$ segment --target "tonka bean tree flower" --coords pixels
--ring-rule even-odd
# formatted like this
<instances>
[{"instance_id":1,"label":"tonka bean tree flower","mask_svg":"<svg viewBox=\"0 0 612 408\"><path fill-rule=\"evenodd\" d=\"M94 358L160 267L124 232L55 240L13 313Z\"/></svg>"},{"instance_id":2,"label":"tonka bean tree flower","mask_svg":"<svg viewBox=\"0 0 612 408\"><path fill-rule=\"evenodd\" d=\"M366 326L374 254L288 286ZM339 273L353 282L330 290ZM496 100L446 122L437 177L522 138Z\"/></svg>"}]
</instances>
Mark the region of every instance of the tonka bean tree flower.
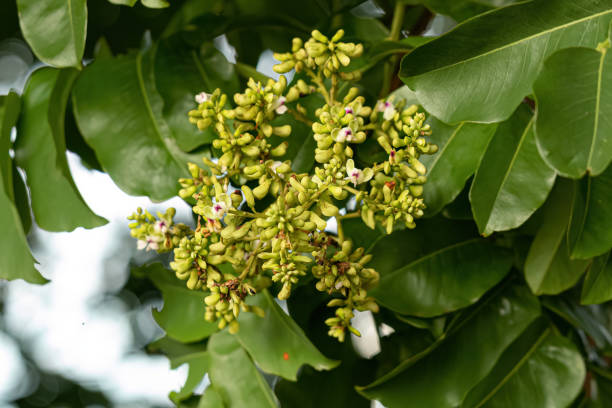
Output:
<instances>
[{"instance_id":1,"label":"tonka bean tree flower","mask_svg":"<svg viewBox=\"0 0 612 408\"><path fill-rule=\"evenodd\" d=\"M423 215L422 185L426 182L426 168L419 160L420 155L436 153L437 147L426 140L431 130L415 106L405 106L405 101L380 101L373 110L356 87L349 88L339 100L339 84L358 78L360 73L350 70L351 59L362 55L363 45L340 42L344 34L341 29L330 39L316 30L306 42L295 38L290 53L274 55L281 62L273 68L281 74L293 69L305 75L289 87L284 76L264 83L249 79L246 90L229 98L220 89L196 95L197 108L189 112L189 120L200 129L213 128L218 136L211 145L220 152L217 162L203 157L207 169L189 163L190 178L181 178L179 196L196 200L193 210L197 217L196 229L173 223L174 209L155 217L140 209L131 218L132 236L139 240L139 247L163 252L173 250L174 258L170 265L179 279L186 280L188 289L207 291L202 313L207 321L217 321L219 329L226 327L233 333L240 329L236 319L241 312L250 311L261 314L261 310L245 303L246 298L274 284L279 299L288 299L294 287L305 275L312 275L317 289L333 296L328 306L336 308L334 317L326 320L330 335L343 341L348 331L360 335L351 323L355 310L378 312L378 306L366 291L378 283L378 272L365 266L373 257L362 248L354 248L350 237L343 236L342 219L350 217L361 218L370 229L381 223L390 234L398 223L414 229L416 219ZM278 140L292 135L292 126L275 121L278 115L290 115L310 126L316 146L314 152L315 168L310 172L294 172L291 160L281 161L289 144ZM371 138L388 155L386 160L361 169L355 165L355 149ZM314 111L315 121L310 121L299 99L315 92L321 93L326 102ZM337 235L326 232L327 220L335 216L338 226ZM348 198L354 198L355 208L342 216L339 212ZM231 98L236 107L227 107ZM296 102L295 108L285 105Z\"/></svg>"}]
</instances>

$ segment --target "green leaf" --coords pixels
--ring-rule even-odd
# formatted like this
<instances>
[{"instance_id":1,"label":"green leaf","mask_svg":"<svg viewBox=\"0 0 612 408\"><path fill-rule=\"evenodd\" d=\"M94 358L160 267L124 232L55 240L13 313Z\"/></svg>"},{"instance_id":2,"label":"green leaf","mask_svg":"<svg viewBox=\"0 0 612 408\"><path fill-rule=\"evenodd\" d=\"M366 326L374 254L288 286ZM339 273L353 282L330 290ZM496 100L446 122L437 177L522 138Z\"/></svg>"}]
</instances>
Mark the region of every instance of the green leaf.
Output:
<instances>
[{"instance_id":1,"label":"green leaf","mask_svg":"<svg viewBox=\"0 0 612 408\"><path fill-rule=\"evenodd\" d=\"M447 123L457 123L462 121L497 122L507 119L529 92L545 58L560 49L575 46L595 47L607 33L609 21L612 16L612 3L608 0L551 0L523 2L490 12L465 21L446 34L418 48L403 58L400 73L401 79L416 92L419 100L427 111Z\"/></svg>"},{"instance_id":2,"label":"green leaf","mask_svg":"<svg viewBox=\"0 0 612 408\"><path fill-rule=\"evenodd\" d=\"M31 228L32 224L31 209L26 185L22 177L17 170L14 161L12 170L13 180L14 202L20 216L21 223L25 234L27 235Z\"/></svg>"},{"instance_id":3,"label":"green leaf","mask_svg":"<svg viewBox=\"0 0 612 408\"><path fill-rule=\"evenodd\" d=\"M457 21L461 21L466 19L493 9L495 7L501 7L515 2L517 0L455 0L451 1L445 0L401 0L404 2L411 4L424 4L430 9L436 13L448 15Z\"/></svg>"},{"instance_id":4,"label":"green leaf","mask_svg":"<svg viewBox=\"0 0 612 408\"><path fill-rule=\"evenodd\" d=\"M87 21L87 9L86 0L17 0L21 32L37 57L44 63L58 67L80 67L85 45Z\"/></svg>"},{"instance_id":5,"label":"green leaf","mask_svg":"<svg viewBox=\"0 0 612 408\"><path fill-rule=\"evenodd\" d=\"M276 398L266 382L249 357L247 353L240 345L236 337L225 331L212 335L208 343L208 349L210 356L210 367L209 376L212 384L227 406L232 407L267 408L278 406Z\"/></svg>"},{"instance_id":6,"label":"green leaf","mask_svg":"<svg viewBox=\"0 0 612 408\"><path fill-rule=\"evenodd\" d=\"M612 166L596 177L588 177L576 182L576 186L573 200L571 220L568 234L572 258L587 259L603 254L612 247L612 209L609 204L612 199Z\"/></svg>"},{"instance_id":7,"label":"green leaf","mask_svg":"<svg viewBox=\"0 0 612 408\"><path fill-rule=\"evenodd\" d=\"M497 125L486 125L467 123L463 122L456 126L449 126L431 116L428 121L432 128L431 142L439 146L439 151L434 155L424 155L419 159L426 167L428 171L428 180L424 187L424 199L427 206L426 213L430 215L437 214L446 205L452 202L462 190L466 182L473 174L478 166L490 140L497 129Z\"/></svg>"},{"instance_id":8,"label":"green leaf","mask_svg":"<svg viewBox=\"0 0 612 408\"><path fill-rule=\"evenodd\" d=\"M101 164L118 186L130 195L146 195L155 200L164 200L176 195L179 189L178 178L188 176L186 164L190 159L178 146L174 137L162 115L162 101L154 87L151 75L151 50L146 54L138 53L115 58L98 60L86 67L76 82L73 92L73 107L78 126L85 140L94 150Z\"/></svg>"},{"instance_id":9,"label":"green leaf","mask_svg":"<svg viewBox=\"0 0 612 408\"><path fill-rule=\"evenodd\" d=\"M542 298L542 305L562 318L575 328L583 331L589 336L589 340L600 350L609 352L612 348L612 334L609 327L609 320L608 311L601 306L597 305L582 306L578 304L577 297L571 296L559 297L561 296ZM570 292L571 295L578 294Z\"/></svg>"},{"instance_id":10,"label":"green leaf","mask_svg":"<svg viewBox=\"0 0 612 408\"><path fill-rule=\"evenodd\" d=\"M11 132L17 121L21 110L21 101L18 94L11 90L7 95L0 95L0 174L2 174L1 182L5 193L11 201L14 200L13 173L13 162L8 154L11 147Z\"/></svg>"},{"instance_id":11,"label":"green leaf","mask_svg":"<svg viewBox=\"0 0 612 408\"><path fill-rule=\"evenodd\" d=\"M329 370L337 366L341 362L329 359L319 352L306 336L303 331L290 316L286 314L274 300L267 290L253 297L247 303L262 308L265 312L265 317L261 318L253 313L241 313L239 317L240 328L236 336L240 343L249 353L253 359L262 370L268 373L277 375L295 381L297 377L297 373L302 365L307 364L318 370Z\"/></svg>"},{"instance_id":12,"label":"green leaf","mask_svg":"<svg viewBox=\"0 0 612 408\"><path fill-rule=\"evenodd\" d=\"M133 269L133 273L147 276L162 293L164 304L162 310L153 310L153 315L156 321L166 332L169 337L184 342L191 342L203 339L217 331L216 324L204 321L204 312L205 308L204 299L208 293L201 290L191 290L186 287L184 282L175 277L173 272L164 268L159 262Z\"/></svg>"},{"instance_id":13,"label":"green leaf","mask_svg":"<svg viewBox=\"0 0 612 408\"><path fill-rule=\"evenodd\" d=\"M181 35L176 35L159 41L154 64L156 87L164 101L163 116L175 137L177 145L184 151L190 151L203 144L212 142L218 136L212 126L202 132L188 120L188 112L198 106L193 97L198 93L204 91L211 94L217 87L230 96L240 90L240 84L232 64L227 61L224 56L209 43L202 45L199 49L190 47L183 39Z\"/></svg>"},{"instance_id":14,"label":"green leaf","mask_svg":"<svg viewBox=\"0 0 612 408\"><path fill-rule=\"evenodd\" d=\"M198 353L189 354L176 358L170 359L171 367L173 369L177 368L183 364L188 364L188 373L186 381L179 391L172 391L169 396L171 400L177 404L181 401L192 395L194 390L202 380L204 376L209 369L210 361L210 357L207 351L202 351Z\"/></svg>"},{"instance_id":15,"label":"green leaf","mask_svg":"<svg viewBox=\"0 0 612 408\"><path fill-rule=\"evenodd\" d=\"M466 394L488 374L504 351L541 313L537 299L523 286L507 285L502 291L489 298L481 304L442 341L431 348L404 361L396 368L373 383L358 390L366 397L379 400L388 408L405 407L408 400L412 406L442 408L459 406Z\"/></svg>"},{"instance_id":16,"label":"green leaf","mask_svg":"<svg viewBox=\"0 0 612 408\"><path fill-rule=\"evenodd\" d=\"M463 404L462 408L481 407L511 408L518 407L567 407L576 397L581 390L586 372L584 362L575 345L568 339L557 334L550 328L543 329L535 322L502 355L488 376L469 392Z\"/></svg>"},{"instance_id":17,"label":"green leaf","mask_svg":"<svg viewBox=\"0 0 612 408\"><path fill-rule=\"evenodd\" d=\"M510 230L521 225L543 204L553 186L556 174L541 158L537 150L533 128L533 118L527 106L523 105L519 107L513 116L507 121L500 124L483 157L470 190L470 200L474 217L481 233L486 236L496 231Z\"/></svg>"},{"instance_id":18,"label":"green leaf","mask_svg":"<svg viewBox=\"0 0 612 408\"><path fill-rule=\"evenodd\" d=\"M393 272L381 275L379 285L370 292L381 305L402 314L424 317L431 317L447 313L474 304L488 290L501 281L511 268L512 256L509 251L495 246L483 239L477 238L451 245L418 258L407 265Z\"/></svg>"},{"instance_id":19,"label":"green leaf","mask_svg":"<svg viewBox=\"0 0 612 408\"><path fill-rule=\"evenodd\" d=\"M595 258L587 272L582 288L581 303L584 304L600 304L612 300L612 263L609 262L610 258L610 251L608 253Z\"/></svg>"},{"instance_id":20,"label":"green leaf","mask_svg":"<svg viewBox=\"0 0 612 408\"><path fill-rule=\"evenodd\" d=\"M50 68L43 68L36 71L30 76L23 95L23 111L18 124L17 138L15 144L15 153L16 163L25 171L31 194L32 208L37 224L42 228L49 231L71 231L78 227L93 228L106 224L107 220L93 213L82 198L72 178L66 156L64 125L65 111L70 89L79 71L72 69L61 70Z\"/></svg>"},{"instance_id":21,"label":"green leaf","mask_svg":"<svg viewBox=\"0 0 612 408\"><path fill-rule=\"evenodd\" d=\"M567 244L566 234L571 208L571 201L567 198L571 196L573 187L572 182L566 179L559 179L546 205L542 223L529 250L525 264L525 278L534 294L557 294L573 286L578 280L588 265L588 261L578 260L570 260Z\"/></svg>"},{"instance_id":22,"label":"green leaf","mask_svg":"<svg viewBox=\"0 0 612 408\"><path fill-rule=\"evenodd\" d=\"M209 385L206 389L201 398L198 404L197 408L224 408L225 406L222 399L220 394L216 391L212 385Z\"/></svg>"},{"instance_id":23,"label":"green leaf","mask_svg":"<svg viewBox=\"0 0 612 408\"><path fill-rule=\"evenodd\" d=\"M34 267L35 261L31 254L21 222L20 216L13 202L13 180L9 176L13 171L13 164L9 154L11 130L15 124L19 114L20 104L19 96L14 91L5 96L0 96L0 223L4 234L9 238L0 240L0 279L12 280L17 279L23 279L31 283L46 283L47 281Z\"/></svg>"},{"instance_id":24,"label":"green leaf","mask_svg":"<svg viewBox=\"0 0 612 408\"><path fill-rule=\"evenodd\" d=\"M588 48L571 48L558 51L546 60L534 86L537 108L536 130L538 145L544 159L563 176L580 179L587 171L592 175L600 175L612 161L612 122L608 118L608 113L612 107L612 94L609 90L612 83L612 63L605 47L600 51ZM578 106L569 101L580 101Z\"/></svg>"},{"instance_id":25,"label":"green leaf","mask_svg":"<svg viewBox=\"0 0 612 408\"><path fill-rule=\"evenodd\" d=\"M165 0L141 0L142 5L149 8L159 9L160 8L165 8L170 6L169 2ZM138 0L108 0L111 4L122 5L132 7L136 4Z\"/></svg>"}]
</instances>

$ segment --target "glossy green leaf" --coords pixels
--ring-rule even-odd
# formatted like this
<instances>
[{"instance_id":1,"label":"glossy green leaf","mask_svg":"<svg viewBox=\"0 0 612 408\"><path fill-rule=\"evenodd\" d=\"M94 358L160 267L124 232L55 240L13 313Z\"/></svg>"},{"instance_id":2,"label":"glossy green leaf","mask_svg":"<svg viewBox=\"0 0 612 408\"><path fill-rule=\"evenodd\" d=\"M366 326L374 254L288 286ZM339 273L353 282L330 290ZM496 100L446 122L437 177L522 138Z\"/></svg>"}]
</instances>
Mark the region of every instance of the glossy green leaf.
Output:
<instances>
[{"instance_id":1,"label":"glossy green leaf","mask_svg":"<svg viewBox=\"0 0 612 408\"><path fill-rule=\"evenodd\" d=\"M15 156L17 164L25 171L32 198L32 209L37 223L41 228L51 231L70 231L80 226L87 228L94 228L108 223L105 219L94 214L89 208L80 194L71 176L66 156L64 128L64 119L66 106L71 86L79 72L73 69L61 70L50 68L43 68L34 72L30 77L23 96L23 111L18 124L17 139L15 143Z\"/></svg>"},{"instance_id":2,"label":"glossy green leaf","mask_svg":"<svg viewBox=\"0 0 612 408\"><path fill-rule=\"evenodd\" d=\"M488 290L501 281L509 271L512 264L512 256L507 250L495 246L483 239L477 238L455 244L430 253L415 260L400 269L381 275L379 285L370 292L380 304L399 313L422 317L431 317L447 313L473 304Z\"/></svg>"},{"instance_id":3,"label":"glossy green leaf","mask_svg":"<svg viewBox=\"0 0 612 408\"><path fill-rule=\"evenodd\" d=\"M228 407L274 408L278 406L276 398L267 383L249 357L247 353L240 345L236 337L225 331L212 335L208 343L208 349L210 356L210 367L209 376L212 384Z\"/></svg>"},{"instance_id":4,"label":"glossy green leaf","mask_svg":"<svg viewBox=\"0 0 612 408\"><path fill-rule=\"evenodd\" d=\"M401 0L408 4L424 4L431 10L436 13L447 15L451 17L457 21L461 21L490 10L496 7L504 6L517 1L515 0L455 0L451 1L445 0Z\"/></svg>"},{"instance_id":5,"label":"glossy green leaf","mask_svg":"<svg viewBox=\"0 0 612 408\"><path fill-rule=\"evenodd\" d=\"M461 121L496 122L504 120L509 117L523 99L529 93L545 58L560 49L575 46L595 47L606 35L612 14L612 3L608 0L550 0L523 2L490 12L465 21L446 34L418 48L403 58L400 73L402 80L416 92L419 100L427 111L447 123L457 123Z\"/></svg>"},{"instance_id":6,"label":"glossy green leaf","mask_svg":"<svg viewBox=\"0 0 612 408\"><path fill-rule=\"evenodd\" d=\"M590 267L587 272L582 288L581 303L584 304L597 304L606 302L612 299L612 262L610 262L610 254L609 252L594 259Z\"/></svg>"},{"instance_id":7,"label":"glossy green leaf","mask_svg":"<svg viewBox=\"0 0 612 408\"><path fill-rule=\"evenodd\" d=\"M576 347L570 340L555 333L549 327L543 331L538 327L530 327L505 351L487 377L468 393L462 408L490 407L500 408L529 407L567 407L576 397L581 390L586 372L584 362Z\"/></svg>"},{"instance_id":8,"label":"glossy green leaf","mask_svg":"<svg viewBox=\"0 0 612 408\"><path fill-rule=\"evenodd\" d=\"M428 121L432 128L432 136L428 139L439 147L439 151L434 155L424 155L419 159L426 167L428 171L428 180L424 187L424 199L427 206L426 214L433 215L441 211L443 207L453 201L459 194L467 181L473 174L477 168L489 142L496 130L497 125L487 125L467 123L462 123L456 126L449 126L431 116Z\"/></svg>"},{"instance_id":9,"label":"glossy green leaf","mask_svg":"<svg viewBox=\"0 0 612 408\"><path fill-rule=\"evenodd\" d=\"M476 173L470 191L470 200L474 217L481 233L486 236L494 232L512 229L521 225L543 204L553 186L556 174L541 158L536 147L532 116L527 106L523 105L519 107L513 116L507 121L499 125L496 132L488 146Z\"/></svg>"},{"instance_id":10,"label":"glossy green leaf","mask_svg":"<svg viewBox=\"0 0 612 408\"><path fill-rule=\"evenodd\" d=\"M205 308L204 299L208 293L200 290L191 290L186 287L185 282L176 278L173 272L165 268L160 263L156 263L138 268L134 268L133 273L148 277L162 293L164 304L162 310L153 310L153 315L156 321L166 332L169 337L184 342L191 342L203 339L217 331L217 325L204 320L204 312Z\"/></svg>"},{"instance_id":11,"label":"glossy green leaf","mask_svg":"<svg viewBox=\"0 0 612 408\"><path fill-rule=\"evenodd\" d=\"M179 189L178 178L188 176L186 164L190 159L178 146L174 137L162 115L162 101L155 89L151 76L151 57L151 52L132 54L111 59L101 59L86 67L76 82L73 92L73 107L78 126L85 140L94 150L101 164L118 186L126 192L133 195L147 195L154 200L164 200L176 195Z\"/></svg>"},{"instance_id":12,"label":"glossy green leaf","mask_svg":"<svg viewBox=\"0 0 612 408\"><path fill-rule=\"evenodd\" d=\"M17 0L21 32L37 57L46 64L58 67L80 67L84 51L87 25L87 9L86 0Z\"/></svg>"},{"instance_id":13,"label":"glossy green leaf","mask_svg":"<svg viewBox=\"0 0 612 408\"><path fill-rule=\"evenodd\" d=\"M546 206L543 220L531 246L525 262L525 278L534 294L557 294L573 286L578 280L588 265L588 261L578 260L570 260L567 244L566 234L571 208L571 201L567 198L572 196L573 183L566 179L560 179L553 191Z\"/></svg>"},{"instance_id":14,"label":"glossy green leaf","mask_svg":"<svg viewBox=\"0 0 612 408\"><path fill-rule=\"evenodd\" d=\"M488 374L504 351L529 325L540 313L538 301L524 286L507 285L501 292L491 297L474 309L468 318L461 323L440 343L434 347L404 361L392 371L359 391L369 398L379 400L388 408L405 407L407 402L416 407L431 407L442 408L459 406L468 392Z\"/></svg>"},{"instance_id":15,"label":"glossy green leaf","mask_svg":"<svg viewBox=\"0 0 612 408\"><path fill-rule=\"evenodd\" d=\"M319 352L292 318L284 312L269 293L265 291L250 299L248 303L262 308L265 312L265 317L261 318L253 313L241 313L239 317L240 329L236 336L240 343L249 353L253 359L262 370L268 373L277 375L295 381L297 377L297 373L302 365L307 364L318 370L329 370L337 366L340 362L329 359Z\"/></svg>"},{"instance_id":16,"label":"glossy green leaf","mask_svg":"<svg viewBox=\"0 0 612 408\"><path fill-rule=\"evenodd\" d=\"M17 279L23 279L31 283L41 284L48 282L37 270L34 266L36 262L31 254L21 222L20 215L15 207L13 200L13 181L11 177L13 170L13 163L9 156L10 138L11 131L18 117L20 108L20 99L16 93L11 92L7 95L0 96L0 183L0 223L7 238L0 240L0 279L12 280Z\"/></svg>"},{"instance_id":17,"label":"glossy green leaf","mask_svg":"<svg viewBox=\"0 0 612 408\"><path fill-rule=\"evenodd\" d=\"M205 44L198 49L190 47L178 34L160 41L156 51L154 64L156 87L164 101L163 116L175 137L177 145L184 151L190 151L205 143L210 143L217 136L212 126L202 132L188 120L187 113L198 106L194 98L197 93L202 92L212 93L216 88L220 88L225 94L232 95L240 90L240 83L233 67L218 50L213 47L212 43Z\"/></svg>"},{"instance_id":18,"label":"glossy green leaf","mask_svg":"<svg viewBox=\"0 0 612 408\"><path fill-rule=\"evenodd\" d=\"M534 90L537 102L537 111L536 130L538 145L544 159L562 175L573 178L580 178L587 172L592 175L600 175L612 161L612 121L607 117L612 107L612 61L605 47L602 52L588 48L569 48L557 52L547 59L534 85ZM579 101L578 105L569 101Z\"/></svg>"},{"instance_id":19,"label":"glossy green leaf","mask_svg":"<svg viewBox=\"0 0 612 408\"><path fill-rule=\"evenodd\" d=\"M612 209L609 204L612 199L612 166L596 177L586 177L576 183L573 199L571 221L568 234L572 258L587 259L600 255L612 248Z\"/></svg>"}]
</instances>

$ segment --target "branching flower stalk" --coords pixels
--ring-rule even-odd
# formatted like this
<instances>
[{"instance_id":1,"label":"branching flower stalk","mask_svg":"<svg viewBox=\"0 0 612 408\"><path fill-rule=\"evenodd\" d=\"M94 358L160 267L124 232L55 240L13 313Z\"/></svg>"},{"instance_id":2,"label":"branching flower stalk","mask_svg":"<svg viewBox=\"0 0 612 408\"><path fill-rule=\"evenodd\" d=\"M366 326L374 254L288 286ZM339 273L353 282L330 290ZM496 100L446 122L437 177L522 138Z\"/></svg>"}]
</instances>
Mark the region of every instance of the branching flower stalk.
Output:
<instances>
[{"instance_id":1,"label":"branching flower stalk","mask_svg":"<svg viewBox=\"0 0 612 408\"><path fill-rule=\"evenodd\" d=\"M421 196L427 168L419 161L420 154L434 154L438 148L425 139L431 132L424 115L402 101L384 100L370 108L355 86L340 96L339 83L359 79L359 71L350 71L349 63L364 52L361 44L339 42L344 34L341 29L330 39L316 30L305 44L299 37L293 40L292 52L274 55L281 62L273 68L280 74L295 70L302 78L289 87L284 76L264 84L250 79L246 90L233 96L236 107L228 108L228 98L219 88L210 94L202 93L196 96L197 108L189 112L189 120L200 129L213 127L217 136L212 145L220 154L217 161L203 158L208 171L189 163L190 178L180 179L180 197L196 199L193 211L199 218L195 229L173 222L174 210L155 216L141 210L129 217L132 236L138 240L139 247L163 252L174 250L174 259L170 265L179 279L185 280L189 289L207 291L205 318L234 333L240 328L236 319L241 311L263 313L262 309L246 304L245 298L278 283L278 299L287 299L302 277L312 274L318 290L333 295L327 306L335 307L335 316L326 320L330 335L344 341L347 331L360 335L351 324L354 310L378 312L378 305L366 292L378 283L379 274L366 266L372 257L361 248L354 248L352 241L343 234L342 219L360 217L372 230L380 223L389 234L399 225L415 228L415 219L422 216L425 205ZM291 135L291 125L275 125L274 119L281 115L291 115L311 126L317 146L314 154L317 165L312 173L296 173L290 160L279 161L287 152L287 141L273 145L274 136L285 138ZM386 160L368 167L358 168L353 149L373 137L386 153ZM309 120L307 110L299 103L300 99L315 92L323 96L326 103L315 111L316 121ZM327 232L327 220L336 216L338 235ZM356 204L350 212L346 207L347 199ZM349 211L341 216L340 208Z\"/></svg>"}]
</instances>

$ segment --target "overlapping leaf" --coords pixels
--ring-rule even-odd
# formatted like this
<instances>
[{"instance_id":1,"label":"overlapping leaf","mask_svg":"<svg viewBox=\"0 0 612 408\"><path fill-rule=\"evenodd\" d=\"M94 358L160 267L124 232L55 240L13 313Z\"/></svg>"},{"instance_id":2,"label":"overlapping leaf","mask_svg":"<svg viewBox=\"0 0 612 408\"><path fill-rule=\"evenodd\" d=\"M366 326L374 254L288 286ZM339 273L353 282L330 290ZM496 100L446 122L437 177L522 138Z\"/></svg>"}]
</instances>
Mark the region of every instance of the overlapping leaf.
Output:
<instances>
[{"instance_id":1,"label":"overlapping leaf","mask_svg":"<svg viewBox=\"0 0 612 408\"><path fill-rule=\"evenodd\" d=\"M592 175L600 175L612 161L612 121L609 117L609 113L612 108L612 63L607 51L610 45L609 41L599 50L588 48L570 48L558 51L547 59L534 85L534 90L537 101L537 119L536 124L538 145L545 160L561 174L567 177L580 178L587 172Z\"/></svg>"},{"instance_id":2,"label":"overlapping leaf","mask_svg":"<svg viewBox=\"0 0 612 408\"><path fill-rule=\"evenodd\" d=\"M587 272L582 288L581 304L597 304L606 302L612 299L612 263L610 262L610 252L595 258Z\"/></svg>"},{"instance_id":3,"label":"overlapping leaf","mask_svg":"<svg viewBox=\"0 0 612 408\"><path fill-rule=\"evenodd\" d=\"M225 330L212 335L208 343L208 351L210 355L210 366L209 377L214 388L228 407L277 408L277 399L266 382L236 338Z\"/></svg>"},{"instance_id":4,"label":"overlapping leaf","mask_svg":"<svg viewBox=\"0 0 612 408\"><path fill-rule=\"evenodd\" d=\"M533 126L533 118L527 106L521 105L509 120L500 124L483 157L470 190L470 200L475 220L482 235L488 235L495 231L505 231L520 226L543 204L554 184L555 172L543 161L537 150Z\"/></svg>"},{"instance_id":5,"label":"overlapping leaf","mask_svg":"<svg viewBox=\"0 0 612 408\"><path fill-rule=\"evenodd\" d=\"M34 72L30 77L23 96L23 111L18 124L18 135L15 145L16 163L25 170L32 199L32 209L37 223L41 228L51 231L70 231L78 227L93 228L108 223L105 219L94 214L83 200L72 178L66 156L64 125L65 110L71 87L79 72L73 69L61 70L50 68L43 68Z\"/></svg>"},{"instance_id":6,"label":"overlapping leaf","mask_svg":"<svg viewBox=\"0 0 612 408\"><path fill-rule=\"evenodd\" d=\"M376 254L372 264L381 274L379 285L370 292L380 304L402 314L424 317L436 316L468 306L476 301L503 278L509 271L512 261L510 253L504 249L493 245L485 240L474 235L471 228L458 229L462 223L441 220L436 222L439 228L430 230L432 235L424 235L419 231L400 231L378 242L372 253ZM395 243L389 245L390 240ZM388 252L395 251L395 255Z\"/></svg>"},{"instance_id":7,"label":"overlapping leaf","mask_svg":"<svg viewBox=\"0 0 612 408\"><path fill-rule=\"evenodd\" d=\"M528 284L535 294L557 294L569 288L575 284L587 267L589 261L569 259L566 235L571 208L571 201L567 198L572 196L573 184L566 179L560 179L548 202L543 221L529 250L525 264L525 276Z\"/></svg>"},{"instance_id":8,"label":"overlapping leaf","mask_svg":"<svg viewBox=\"0 0 612 408\"><path fill-rule=\"evenodd\" d=\"M440 148L436 155L424 155L419 159L428 169L428 181L424 186L424 199L427 206L426 212L429 216L436 214L446 205L453 201L462 190L466 182L474 173L498 125L486 125L466 123L462 123L456 126L449 126L430 116L428 121L432 128L432 135L429 140Z\"/></svg>"},{"instance_id":9,"label":"overlapping leaf","mask_svg":"<svg viewBox=\"0 0 612 408\"><path fill-rule=\"evenodd\" d=\"M240 329L236 336L241 344L249 353L253 359L265 372L277 375L295 381L297 377L297 373L302 365L307 364L318 370L329 370L337 366L340 362L329 359L319 352L306 336L302 330L289 315L285 314L269 293L266 291L255 296L248 302L261 308L265 311L265 316L261 318L253 313L241 313L239 317Z\"/></svg>"},{"instance_id":10,"label":"overlapping leaf","mask_svg":"<svg viewBox=\"0 0 612 408\"><path fill-rule=\"evenodd\" d=\"M504 351L529 325L540 313L538 301L526 288L519 286L506 286L502 292L490 298L477 308L443 341L435 344L435 346L403 362L393 370L373 383L359 390L366 396L380 401L389 408L405 407L408 400L414 406L445 408L460 406L466 394L488 374ZM476 335L476 333L486 333L486 335Z\"/></svg>"},{"instance_id":11,"label":"overlapping leaf","mask_svg":"<svg viewBox=\"0 0 612 408\"><path fill-rule=\"evenodd\" d=\"M447 123L457 123L461 121L498 122L509 117L526 95L530 93L534 81L545 58L560 49L575 46L595 47L607 33L609 21L612 16L612 2L608 0L543 0L519 3L467 20L448 33L408 54L402 61L400 76L417 94L419 100L426 110Z\"/></svg>"},{"instance_id":12,"label":"overlapping leaf","mask_svg":"<svg viewBox=\"0 0 612 408\"><path fill-rule=\"evenodd\" d=\"M207 293L200 290L191 290L186 287L184 282L175 277L173 272L164 268L159 262L151 265L133 269L134 274L148 277L162 293L164 304L162 310L153 310L153 315L156 321L166 332L169 337L184 342L190 342L200 340L217 331L216 324L205 321L204 316L205 305L203 300Z\"/></svg>"},{"instance_id":13,"label":"overlapping leaf","mask_svg":"<svg viewBox=\"0 0 612 408\"><path fill-rule=\"evenodd\" d=\"M568 233L571 254L572 258L588 259L606 252L612 247L612 209L610 205L612 198L612 166L597 177L586 177L576 183L573 199L571 221Z\"/></svg>"},{"instance_id":14,"label":"overlapping leaf","mask_svg":"<svg viewBox=\"0 0 612 408\"><path fill-rule=\"evenodd\" d=\"M152 49L145 53L139 53L113 58L101 59L86 67L75 84L73 92L73 107L76 120L85 140L94 150L101 164L118 186L128 193L134 195L147 195L155 200L164 200L176 195L179 189L178 178L188 176L186 162L191 160L179 147L162 114L162 101L154 86L152 75Z\"/></svg>"},{"instance_id":15,"label":"overlapping leaf","mask_svg":"<svg viewBox=\"0 0 612 408\"><path fill-rule=\"evenodd\" d=\"M17 0L21 32L37 57L42 61L50 65L58 67L80 67L85 45L87 22L87 9L86 0L50 0L46 1L28 0Z\"/></svg>"},{"instance_id":16,"label":"overlapping leaf","mask_svg":"<svg viewBox=\"0 0 612 408\"><path fill-rule=\"evenodd\" d=\"M5 96L0 96L0 183L0 223L7 238L0 240L0 279L12 280L17 279L23 279L31 283L44 283L48 281L34 268L35 261L30 252L20 217L14 203L13 182L12 178L13 166L9 153L11 128L15 125L20 109L20 99L16 93L11 92Z\"/></svg>"}]
</instances>

